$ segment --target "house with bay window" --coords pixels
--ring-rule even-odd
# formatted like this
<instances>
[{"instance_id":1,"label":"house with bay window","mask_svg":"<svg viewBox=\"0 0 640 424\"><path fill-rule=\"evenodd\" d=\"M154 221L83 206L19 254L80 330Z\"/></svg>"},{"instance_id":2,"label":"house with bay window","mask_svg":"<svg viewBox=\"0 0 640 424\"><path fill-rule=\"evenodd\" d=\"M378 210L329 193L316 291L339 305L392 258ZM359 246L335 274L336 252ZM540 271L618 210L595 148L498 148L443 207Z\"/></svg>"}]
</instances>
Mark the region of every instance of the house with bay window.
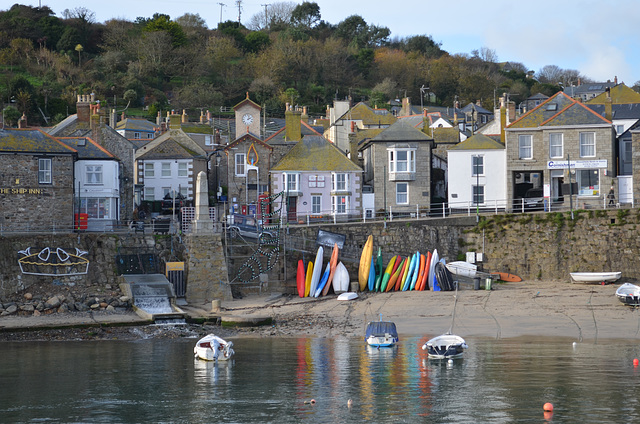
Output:
<instances>
[{"instance_id":1,"label":"house with bay window","mask_svg":"<svg viewBox=\"0 0 640 424\"><path fill-rule=\"evenodd\" d=\"M282 198L285 203L282 212L289 222L305 222L330 217L339 220L362 215L361 191L362 187L362 169L348 158L332 143L321 136L304 136L270 171L273 190L276 193L283 192Z\"/></svg>"},{"instance_id":2,"label":"house with bay window","mask_svg":"<svg viewBox=\"0 0 640 424\"><path fill-rule=\"evenodd\" d=\"M433 138L416 128L410 122L403 120L398 121L372 138L361 142L359 149L362 155L364 167L363 182L366 186L371 187L374 194L373 211L369 210L365 211L367 217L380 210L391 211L395 213L415 213L417 209L425 210L430 207L432 192L432 150L434 146Z\"/></svg>"},{"instance_id":3,"label":"house with bay window","mask_svg":"<svg viewBox=\"0 0 640 424\"><path fill-rule=\"evenodd\" d=\"M77 223L80 228L92 231L112 231L119 220L120 193L121 194L120 186L121 162L111 153L90 138L86 137L60 137L59 140L77 152L76 160L74 164L74 177L75 198L74 202L77 213L86 214L86 223L81 218Z\"/></svg>"},{"instance_id":4,"label":"house with bay window","mask_svg":"<svg viewBox=\"0 0 640 424\"><path fill-rule=\"evenodd\" d=\"M528 190L535 189L541 190L550 203L551 208L568 206L570 193L574 195L575 203L578 207L601 206L615 178L615 148L616 132L611 120L595 112L584 104L575 100L563 93L559 92L519 118L505 128L505 142L507 157L507 196L515 211L519 211Z\"/></svg>"}]
</instances>

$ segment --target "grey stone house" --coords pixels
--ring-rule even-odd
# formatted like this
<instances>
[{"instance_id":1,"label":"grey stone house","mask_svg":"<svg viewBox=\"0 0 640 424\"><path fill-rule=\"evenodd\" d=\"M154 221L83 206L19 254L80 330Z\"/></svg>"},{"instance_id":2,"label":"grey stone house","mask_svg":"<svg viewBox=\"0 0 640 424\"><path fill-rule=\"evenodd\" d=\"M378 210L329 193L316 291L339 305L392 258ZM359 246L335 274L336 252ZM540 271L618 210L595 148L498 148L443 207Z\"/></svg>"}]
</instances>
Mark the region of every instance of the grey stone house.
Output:
<instances>
[{"instance_id":1,"label":"grey stone house","mask_svg":"<svg viewBox=\"0 0 640 424\"><path fill-rule=\"evenodd\" d=\"M615 130L611 121L596 113L580 102L575 100L563 93L559 92L505 128L505 133L507 160L507 201L517 210L528 189L542 189L546 198L550 198L552 208L569 207L569 183L577 183L573 204L581 208L601 206L613 182L615 166Z\"/></svg>"},{"instance_id":2,"label":"grey stone house","mask_svg":"<svg viewBox=\"0 0 640 424\"><path fill-rule=\"evenodd\" d=\"M392 209L394 213L416 213L416 204L422 211L430 208L432 188L432 150L434 146L433 139L406 121L400 120L370 139L363 141L359 149L362 155L364 168L363 185L372 187L375 196L374 207L376 211Z\"/></svg>"},{"instance_id":3,"label":"grey stone house","mask_svg":"<svg viewBox=\"0 0 640 424\"><path fill-rule=\"evenodd\" d=\"M40 230L50 230L54 228L61 230L72 230L74 222L74 163L76 151L38 129L0 129L0 227L13 231Z\"/></svg>"}]
</instances>

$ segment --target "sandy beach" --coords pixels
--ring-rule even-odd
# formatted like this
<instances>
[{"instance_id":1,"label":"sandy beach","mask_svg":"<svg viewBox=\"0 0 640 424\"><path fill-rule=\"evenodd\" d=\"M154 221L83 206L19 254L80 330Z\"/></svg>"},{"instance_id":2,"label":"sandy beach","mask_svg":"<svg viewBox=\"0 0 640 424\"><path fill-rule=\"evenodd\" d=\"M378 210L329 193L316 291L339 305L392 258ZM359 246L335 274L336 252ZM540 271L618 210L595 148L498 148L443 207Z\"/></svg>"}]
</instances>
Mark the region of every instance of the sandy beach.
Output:
<instances>
[{"instance_id":1,"label":"sandy beach","mask_svg":"<svg viewBox=\"0 0 640 424\"><path fill-rule=\"evenodd\" d=\"M305 298L277 293L254 295L222 302L219 313L211 311L211 304L189 305L182 307L190 318L220 318L224 321L233 321L240 318L272 318L272 324L256 327L222 328L212 322L195 325L195 331L224 333L225 337L290 337L305 336L328 337L362 337L367 322L380 319L394 321L401 336L432 336L444 333L452 327L454 333L464 337L488 337L498 339L525 336L550 336L571 338L578 342L614 338L637 338L640 331L640 313L638 309L624 305L616 298L615 291L622 282L606 285L545 281L527 282L494 284L493 290L461 290L457 292L423 292L359 293L359 298L352 301L338 301L335 295L318 298ZM131 327L154 327L146 333L161 334L155 326L150 326L134 312L119 313L55 314L37 316L0 316L0 340L52 338L43 335L47 331L59 333L57 338L65 338L65 331L76 335L89 332L96 337L95 327L100 328L106 338L126 338L137 333ZM452 320L455 305L455 316Z\"/></svg>"}]
</instances>

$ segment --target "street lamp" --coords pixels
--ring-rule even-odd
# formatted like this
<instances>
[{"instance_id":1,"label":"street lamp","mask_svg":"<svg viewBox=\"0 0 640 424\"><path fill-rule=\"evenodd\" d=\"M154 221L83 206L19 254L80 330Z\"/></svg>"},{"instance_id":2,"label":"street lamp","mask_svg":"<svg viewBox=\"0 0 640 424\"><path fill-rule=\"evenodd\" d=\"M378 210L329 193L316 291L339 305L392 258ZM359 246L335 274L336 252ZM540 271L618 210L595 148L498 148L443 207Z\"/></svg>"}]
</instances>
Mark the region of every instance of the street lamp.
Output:
<instances>
[{"instance_id":1,"label":"street lamp","mask_svg":"<svg viewBox=\"0 0 640 424\"><path fill-rule=\"evenodd\" d=\"M220 191L219 174L219 168L221 161L221 156L219 151L216 151L215 157L216 175L216 203L221 195Z\"/></svg>"}]
</instances>

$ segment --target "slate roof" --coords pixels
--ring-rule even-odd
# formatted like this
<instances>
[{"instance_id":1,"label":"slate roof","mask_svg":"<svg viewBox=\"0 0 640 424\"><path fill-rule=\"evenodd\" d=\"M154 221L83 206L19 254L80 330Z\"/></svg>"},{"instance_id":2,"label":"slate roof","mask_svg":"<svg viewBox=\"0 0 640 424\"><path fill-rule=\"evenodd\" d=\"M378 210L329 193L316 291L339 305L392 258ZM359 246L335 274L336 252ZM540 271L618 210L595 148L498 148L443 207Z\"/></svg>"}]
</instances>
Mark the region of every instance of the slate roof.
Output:
<instances>
[{"instance_id":1,"label":"slate roof","mask_svg":"<svg viewBox=\"0 0 640 424\"><path fill-rule=\"evenodd\" d=\"M490 137L486 136L482 134L475 134L464 141L448 149L451 150L480 150L501 149L505 149L505 145L497 141Z\"/></svg>"},{"instance_id":2,"label":"slate roof","mask_svg":"<svg viewBox=\"0 0 640 424\"><path fill-rule=\"evenodd\" d=\"M371 139L372 142L381 142L404 141L416 141L420 142L433 141L433 139L426 134L414 127L410 121L404 120L397 120L394 124L387 128L379 134Z\"/></svg>"},{"instance_id":3,"label":"slate roof","mask_svg":"<svg viewBox=\"0 0 640 424\"><path fill-rule=\"evenodd\" d=\"M170 130L136 150L135 159L143 159L147 160L160 159L186 159L202 157L206 157L206 152L181 129Z\"/></svg>"},{"instance_id":4,"label":"slate roof","mask_svg":"<svg viewBox=\"0 0 640 424\"><path fill-rule=\"evenodd\" d=\"M473 111L474 110L479 114L484 114L493 115L493 113L486 109L474 103L469 103L461 109L462 112L469 113Z\"/></svg>"},{"instance_id":5,"label":"slate roof","mask_svg":"<svg viewBox=\"0 0 640 424\"><path fill-rule=\"evenodd\" d=\"M90 138L86 137L74 137L72 138L62 137L58 140L77 151L78 155L78 159L83 160L98 159L116 159L116 157Z\"/></svg>"},{"instance_id":6,"label":"slate roof","mask_svg":"<svg viewBox=\"0 0 640 424\"><path fill-rule=\"evenodd\" d=\"M68 146L55 138L38 129L12 129L6 128L0 130L0 152L29 153L71 154L77 151Z\"/></svg>"},{"instance_id":7,"label":"slate roof","mask_svg":"<svg viewBox=\"0 0 640 424\"><path fill-rule=\"evenodd\" d=\"M610 96L613 105L632 104L640 104L640 94L622 83L610 89ZM584 103L589 106L594 105L605 105L608 93L604 92Z\"/></svg>"},{"instance_id":8,"label":"slate roof","mask_svg":"<svg viewBox=\"0 0 640 424\"><path fill-rule=\"evenodd\" d=\"M528 128L544 126L588 125L592 125L612 123L590 109L582 103L571 98L562 92L558 92L535 108L528 112L506 127L510 129L523 128Z\"/></svg>"},{"instance_id":9,"label":"slate roof","mask_svg":"<svg viewBox=\"0 0 640 424\"><path fill-rule=\"evenodd\" d=\"M305 121L301 120L301 137L310 136L322 136L322 133L318 131L317 126L312 126ZM266 142L284 141L284 139L286 132L286 126L284 126L264 140ZM319 128L322 130L322 127ZM281 141L279 137L282 139Z\"/></svg>"},{"instance_id":10,"label":"slate roof","mask_svg":"<svg viewBox=\"0 0 640 424\"><path fill-rule=\"evenodd\" d=\"M140 118L126 118L126 119L119 121L116 125L115 129L117 130L140 131L155 132L157 125L154 123L148 120Z\"/></svg>"},{"instance_id":11,"label":"slate roof","mask_svg":"<svg viewBox=\"0 0 640 424\"><path fill-rule=\"evenodd\" d=\"M360 102L343 114L338 120L361 120L363 124L368 126L377 125L391 125L397 121L397 118L386 109L374 109L362 102Z\"/></svg>"},{"instance_id":12,"label":"slate roof","mask_svg":"<svg viewBox=\"0 0 640 424\"><path fill-rule=\"evenodd\" d=\"M350 160L332 143L321 136L305 136L302 140L297 143L292 148L276 165L271 168L271 172L294 171L323 172L362 172L362 169Z\"/></svg>"}]
</instances>

